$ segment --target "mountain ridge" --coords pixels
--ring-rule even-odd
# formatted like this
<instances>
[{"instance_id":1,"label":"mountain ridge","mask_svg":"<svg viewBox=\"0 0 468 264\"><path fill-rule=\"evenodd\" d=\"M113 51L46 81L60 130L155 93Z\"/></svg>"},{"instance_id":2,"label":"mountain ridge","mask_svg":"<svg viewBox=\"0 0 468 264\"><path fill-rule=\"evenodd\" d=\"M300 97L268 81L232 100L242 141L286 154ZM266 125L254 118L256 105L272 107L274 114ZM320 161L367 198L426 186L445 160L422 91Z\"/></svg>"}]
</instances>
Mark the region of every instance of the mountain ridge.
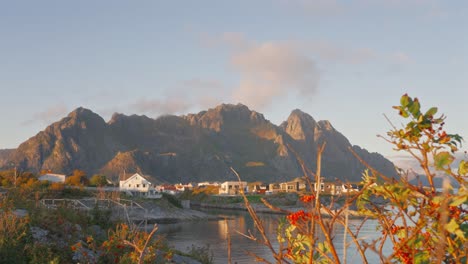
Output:
<instances>
[{"instance_id":1,"label":"mountain ridge","mask_svg":"<svg viewBox=\"0 0 468 264\"><path fill-rule=\"evenodd\" d=\"M158 180L167 182L217 180L236 180L229 167L234 167L245 180L259 180L270 182L293 179L303 175L295 153L297 153L311 169L315 170L317 147L327 141L322 160L322 171L328 180L359 181L364 167L348 149L352 149L373 166L383 169L385 174L396 177L396 172L392 163L380 155L352 145L347 138L335 129L330 122L325 120L317 121L310 115L298 109L293 110L287 120L277 126L265 118L263 114L252 110L242 104L223 104L204 111L180 116L166 115L153 119L143 115L128 115L115 113L108 122L91 110L80 107L21 144L18 148L9 154L9 162L16 164L25 170L38 171L46 169L67 174L76 169L85 170L88 174L103 173L115 179L124 171L138 171L152 176ZM248 164L263 164L260 166L252 166Z\"/></svg>"}]
</instances>

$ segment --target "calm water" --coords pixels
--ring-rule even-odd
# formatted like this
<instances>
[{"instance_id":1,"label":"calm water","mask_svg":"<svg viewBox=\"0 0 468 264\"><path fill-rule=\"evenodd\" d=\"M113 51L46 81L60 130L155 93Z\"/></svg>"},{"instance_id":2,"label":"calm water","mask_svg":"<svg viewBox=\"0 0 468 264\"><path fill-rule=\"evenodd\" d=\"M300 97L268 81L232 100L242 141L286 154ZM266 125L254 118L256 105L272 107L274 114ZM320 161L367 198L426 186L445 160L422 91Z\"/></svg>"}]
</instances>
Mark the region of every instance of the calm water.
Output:
<instances>
[{"instance_id":1,"label":"calm water","mask_svg":"<svg viewBox=\"0 0 468 264\"><path fill-rule=\"evenodd\" d=\"M250 263L255 262L253 257L249 256L246 252L248 251L256 254L268 260L272 260L269 250L265 247L239 234L238 232L247 233L250 229L253 234L257 234L253 222L248 213L242 211L214 210L206 211L206 212L227 218L227 222L223 220L219 221L212 220L208 221L187 222L172 224L163 224L159 225L159 234L164 234L168 243L175 248L182 251L186 251L194 245L198 247L209 245L211 251L213 255L215 263L227 263L227 240L228 232L231 236L231 254L233 263ZM277 247L276 238L276 228L279 219L285 216L266 214L261 214L260 216L275 247ZM376 231L376 221L370 220L365 223L360 232L360 238L370 239L380 235L380 232ZM340 255L343 255L343 228L338 227L336 231L336 235L334 240ZM349 247L347 253L348 263L362 263L361 259L357 251ZM369 255L369 263L379 263L378 259L374 256ZM354 219L349 221L351 225L361 225L361 220ZM347 241L351 240L348 236Z\"/></svg>"}]
</instances>

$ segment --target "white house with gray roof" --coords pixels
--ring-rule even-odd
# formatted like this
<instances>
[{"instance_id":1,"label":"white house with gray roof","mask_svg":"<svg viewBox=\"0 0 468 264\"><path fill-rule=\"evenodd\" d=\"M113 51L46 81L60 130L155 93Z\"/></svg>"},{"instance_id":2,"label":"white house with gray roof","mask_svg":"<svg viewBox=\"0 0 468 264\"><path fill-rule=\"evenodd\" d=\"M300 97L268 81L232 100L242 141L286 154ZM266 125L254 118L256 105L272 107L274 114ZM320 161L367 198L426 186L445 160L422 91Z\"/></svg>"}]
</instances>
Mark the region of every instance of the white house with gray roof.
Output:
<instances>
[{"instance_id":1,"label":"white house with gray roof","mask_svg":"<svg viewBox=\"0 0 468 264\"><path fill-rule=\"evenodd\" d=\"M136 173L124 180L119 181L119 189L120 191L129 193L133 195L142 196L144 196L150 198L158 198L161 196L156 193L155 186L146 178L138 173Z\"/></svg>"},{"instance_id":2,"label":"white house with gray roof","mask_svg":"<svg viewBox=\"0 0 468 264\"><path fill-rule=\"evenodd\" d=\"M38 180L41 181L46 181L54 183L64 183L66 178L66 175L60 174L46 173L48 174L44 174L40 176L39 176Z\"/></svg>"}]
</instances>

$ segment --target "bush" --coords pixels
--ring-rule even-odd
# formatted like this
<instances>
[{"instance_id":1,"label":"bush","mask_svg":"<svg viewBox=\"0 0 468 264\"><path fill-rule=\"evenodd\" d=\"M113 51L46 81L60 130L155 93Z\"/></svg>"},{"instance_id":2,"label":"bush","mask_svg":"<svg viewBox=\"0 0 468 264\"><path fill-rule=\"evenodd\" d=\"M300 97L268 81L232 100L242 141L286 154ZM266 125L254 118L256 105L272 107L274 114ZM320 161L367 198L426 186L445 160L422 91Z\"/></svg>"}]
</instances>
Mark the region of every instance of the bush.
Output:
<instances>
[{"instance_id":1,"label":"bush","mask_svg":"<svg viewBox=\"0 0 468 264\"><path fill-rule=\"evenodd\" d=\"M358 193L347 195L344 205L340 208L334 208L332 203L327 206L322 203L320 190L300 197L307 209L289 213L285 219L278 226L278 249L273 247L258 216L251 206L248 198L244 195L244 202L257 227L261 238L248 234L246 236L267 246L277 262L308 263L346 263L348 245L352 244L364 263L368 263L366 252L375 252L382 263L466 263L468 251L468 191L467 187L468 161L460 160L454 170L455 154L462 140L458 134L448 134L445 130L444 115L436 116L438 109L433 107L423 113L418 99L403 95L398 106L394 107L407 122L401 129L394 126L384 139L393 145L396 150L406 152L417 160L424 173L423 177L430 183L428 187L411 184L403 174L398 180L383 175L364 162L357 154L352 153L369 168L363 175L362 188ZM351 227L348 223L349 208L355 204L364 222L370 217L378 221L378 230L382 235L370 242L359 237L360 226ZM321 179L320 165L314 173L307 167L300 157L297 157L312 191L312 178L319 186ZM342 255L338 254L335 232L338 225L345 231L342 243L344 247ZM447 176L443 191L438 191L433 180L438 173ZM321 164L321 156L327 144L323 143L317 150L317 164ZM455 191L450 185L450 180L461 186ZM392 249L384 252L389 243ZM276 208L264 200L270 208Z\"/></svg>"},{"instance_id":2,"label":"bush","mask_svg":"<svg viewBox=\"0 0 468 264\"><path fill-rule=\"evenodd\" d=\"M167 200L170 204L174 205L175 207L182 208L182 205L179 199L178 199L173 195L166 193L163 192L162 195L163 198Z\"/></svg>"},{"instance_id":3,"label":"bush","mask_svg":"<svg viewBox=\"0 0 468 264\"><path fill-rule=\"evenodd\" d=\"M31 241L31 238L29 230L29 219L25 217L19 217L15 215L12 211L7 210L0 213L0 263L22 263L26 261L26 256L23 254L17 254L23 251L27 243Z\"/></svg>"},{"instance_id":4,"label":"bush","mask_svg":"<svg viewBox=\"0 0 468 264\"><path fill-rule=\"evenodd\" d=\"M97 225L104 229L107 229L111 227L112 223L110 219L112 212L112 211L108 209L104 210L105 209L100 209L97 204L96 204L94 208L92 209L90 213L91 219L90 221L92 225Z\"/></svg>"}]
</instances>

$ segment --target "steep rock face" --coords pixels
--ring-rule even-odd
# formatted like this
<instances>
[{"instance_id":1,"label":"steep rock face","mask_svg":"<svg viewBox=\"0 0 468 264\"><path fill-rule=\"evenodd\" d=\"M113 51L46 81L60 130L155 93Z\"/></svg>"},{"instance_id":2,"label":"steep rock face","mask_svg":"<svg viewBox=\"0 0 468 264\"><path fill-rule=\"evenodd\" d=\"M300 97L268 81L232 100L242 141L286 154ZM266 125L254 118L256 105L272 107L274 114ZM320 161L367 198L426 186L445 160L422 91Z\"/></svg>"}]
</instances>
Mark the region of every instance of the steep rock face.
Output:
<instances>
[{"instance_id":1,"label":"steep rock face","mask_svg":"<svg viewBox=\"0 0 468 264\"><path fill-rule=\"evenodd\" d=\"M21 144L12 156L12 161L26 169L31 169L37 171L43 169L51 169L65 173L69 173L75 168L79 168L88 171L95 171L113 155L114 149L114 144L109 135L106 123L101 117L87 109L82 108L78 108L66 117L43 130L34 137Z\"/></svg>"},{"instance_id":2,"label":"steep rock face","mask_svg":"<svg viewBox=\"0 0 468 264\"><path fill-rule=\"evenodd\" d=\"M259 178L280 179L288 178L287 173L283 173L281 167L275 166L275 158L285 145L278 143L283 133L280 129L264 118L262 114L250 110L247 106L240 104L235 105L229 104L224 104L215 108L204 111L197 114L188 115L184 117L192 125L201 129L202 137L200 143L200 150L205 150L204 155L199 156L197 164L203 164L202 167L207 168L211 171L216 168L225 179L237 180L230 172L230 167L235 167L245 180L255 180ZM209 163L206 157L209 157Z\"/></svg>"},{"instance_id":3,"label":"steep rock face","mask_svg":"<svg viewBox=\"0 0 468 264\"><path fill-rule=\"evenodd\" d=\"M11 158L10 157L14 151L16 149L0 149L0 167L4 167L8 166L8 162Z\"/></svg>"},{"instance_id":4,"label":"steep rock face","mask_svg":"<svg viewBox=\"0 0 468 264\"><path fill-rule=\"evenodd\" d=\"M122 145L119 146L119 150L131 150L137 148L141 146L149 147L153 144L152 137L155 131L154 126L155 121L145 116L139 116L135 115L129 116L115 113L112 117L108 124L109 131L114 139Z\"/></svg>"},{"instance_id":5,"label":"steep rock face","mask_svg":"<svg viewBox=\"0 0 468 264\"><path fill-rule=\"evenodd\" d=\"M266 122L266 121L262 114L250 110L247 106L240 104L235 105L231 104L223 104L207 111L203 111L197 114L192 114L185 116L185 119L189 121L193 125L197 125L204 128L218 132L225 131L232 129L236 130L248 128L248 127Z\"/></svg>"},{"instance_id":6,"label":"steep rock face","mask_svg":"<svg viewBox=\"0 0 468 264\"><path fill-rule=\"evenodd\" d=\"M303 175L296 154L314 171L316 166L316 148L324 142L328 143L322 159L323 175L330 180L356 181L360 179L364 166L349 152L350 147L371 164L394 174L393 165L383 157L351 145L348 140L327 121L316 121L309 115L299 110L294 110L289 117L281 126L277 126L266 120L262 114L252 111L244 105L224 104L200 113L183 116L168 115L153 119L145 116L114 114L108 123L90 110L79 108L25 142L9 156L11 161L25 169L36 171L47 169L63 173L69 173L75 169L86 170L88 174L103 173L116 180L124 171L128 173L137 171L152 176L157 180L168 182L181 182L215 180L237 180L230 170L231 166L238 171L244 180L272 182L292 179Z\"/></svg>"},{"instance_id":7,"label":"steep rock face","mask_svg":"<svg viewBox=\"0 0 468 264\"><path fill-rule=\"evenodd\" d=\"M299 141L304 141L302 142L313 140L315 139L315 131L317 124L315 120L309 115L305 113L298 109L293 110L287 120L287 121L283 122L281 126L286 133L291 136L294 140Z\"/></svg>"},{"instance_id":8,"label":"steep rock face","mask_svg":"<svg viewBox=\"0 0 468 264\"><path fill-rule=\"evenodd\" d=\"M392 163L377 153L371 153L356 146L352 146L346 137L336 130L329 121L320 121L316 122L311 116L299 110L294 110L286 122L281 125L284 130L294 141L291 145L298 154L312 170L316 170L316 160L318 147L325 143L326 145L322 157L322 175L329 180L348 181L359 181L364 170L365 166L352 154L351 150L368 162L370 165L380 169L385 174L391 176L396 176L396 172Z\"/></svg>"}]
</instances>

